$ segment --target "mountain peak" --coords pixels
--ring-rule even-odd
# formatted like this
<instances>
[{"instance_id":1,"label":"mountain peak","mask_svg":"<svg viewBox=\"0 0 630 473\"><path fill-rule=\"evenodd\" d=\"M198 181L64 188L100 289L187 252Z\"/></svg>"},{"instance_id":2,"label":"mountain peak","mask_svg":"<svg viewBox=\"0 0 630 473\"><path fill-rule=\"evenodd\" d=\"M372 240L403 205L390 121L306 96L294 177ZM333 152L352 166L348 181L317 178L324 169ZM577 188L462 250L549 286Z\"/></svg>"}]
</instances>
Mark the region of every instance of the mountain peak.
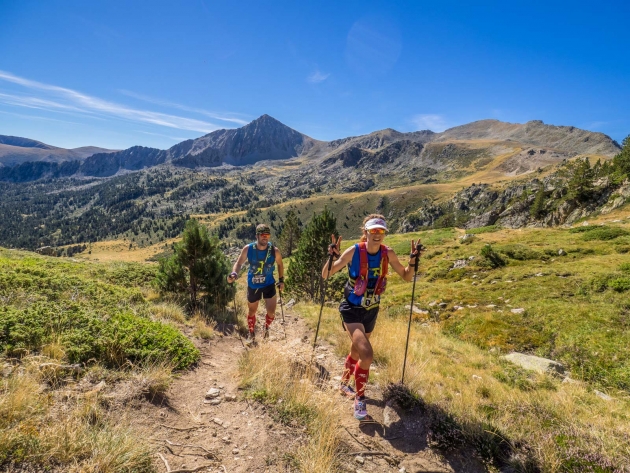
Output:
<instances>
[{"instance_id":1,"label":"mountain peak","mask_svg":"<svg viewBox=\"0 0 630 473\"><path fill-rule=\"evenodd\" d=\"M267 114L264 114L259 117L251 122L247 125L246 126L254 124L269 125L278 125L287 126L283 124L283 123Z\"/></svg>"}]
</instances>

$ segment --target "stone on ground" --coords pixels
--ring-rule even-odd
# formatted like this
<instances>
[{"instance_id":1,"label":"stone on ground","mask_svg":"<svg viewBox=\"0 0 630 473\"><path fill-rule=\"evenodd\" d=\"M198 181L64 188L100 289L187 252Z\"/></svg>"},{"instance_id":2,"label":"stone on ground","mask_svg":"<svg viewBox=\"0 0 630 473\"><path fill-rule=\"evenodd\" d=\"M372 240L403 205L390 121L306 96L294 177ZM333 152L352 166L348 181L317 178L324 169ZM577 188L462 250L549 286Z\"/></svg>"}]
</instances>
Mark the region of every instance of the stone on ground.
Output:
<instances>
[{"instance_id":1,"label":"stone on ground","mask_svg":"<svg viewBox=\"0 0 630 473\"><path fill-rule=\"evenodd\" d=\"M565 372L564 366L560 363L553 360L547 359L540 357L514 352L504 356L505 359L527 370L556 375L564 376Z\"/></svg>"}]
</instances>

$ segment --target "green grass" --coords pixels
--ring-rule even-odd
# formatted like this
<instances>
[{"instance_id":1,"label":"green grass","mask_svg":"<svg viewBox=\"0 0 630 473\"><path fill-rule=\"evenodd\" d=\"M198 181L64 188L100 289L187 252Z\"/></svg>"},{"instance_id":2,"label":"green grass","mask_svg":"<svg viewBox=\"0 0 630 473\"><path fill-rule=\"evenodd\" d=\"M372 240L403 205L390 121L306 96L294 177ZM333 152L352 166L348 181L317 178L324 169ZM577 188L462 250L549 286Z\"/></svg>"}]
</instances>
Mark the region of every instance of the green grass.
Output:
<instances>
[{"instance_id":1,"label":"green grass","mask_svg":"<svg viewBox=\"0 0 630 473\"><path fill-rule=\"evenodd\" d=\"M420 238L428 247L427 256L421 261L420 270L422 276L416 284L416 303L422 308L431 310L428 318L439 322L445 333L484 349L495 349L501 352L520 351L554 359L565 364L572 377L586 381L602 389L630 391L630 306L626 291L630 290L630 255L618 254L608 241L596 239L585 241L581 237L589 232L558 229L537 229L503 230L478 234L470 245L458 245L456 232L451 228L431 231L389 235L384 242L394 248L403 263L408 257L410 239ZM387 294L381 305L383 315L404 318L404 305L409 304L411 287L393 274L389 281ZM493 268L485 263L482 251L489 243L507 264ZM451 271L454 260L470 259L467 267ZM442 301L448 303L445 311L429 307L429 302ZM510 312L516 308L526 309L520 314ZM557 255L561 248L568 254L564 256ZM464 310L454 310L455 305L463 306ZM345 247L355 242L346 240Z\"/></svg>"},{"instance_id":2,"label":"green grass","mask_svg":"<svg viewBox=\"0 0 630 473\"><path fill-rule=\"evenodd\" d=\"M18 357L41 352L42 348L54 342L58 344L67 361L73 363L99 363L111 367L121 366L127 362L140 363L164 361L181 370L198 360L199 353L189 340L172 326L151 319L151 306L145 299L140 289L154 276L152 268L129 264L108 266L95 264L76 263L0 250L0 296L4 302L0 309L0 353Z\"/></svg>"},{"instance_id":3,"label":"green grass","mask_svg":"<svg viewBox=\"0 0 630 473\"><path fill-rule=\"evenodd\" d=\"M413 314L406 383L423 402L430 429L429 440L436 446L468 445L482 458L496 465L510 465L516 471L618 471L630 461L628 442L628 394L630 390L630 304L627 297L630 286L630 254L618 253L609 240L583 240L584 232L572 232L565 229L528 229L481 232L469 245L460 245L454 232L432 245L420 264L421 277L416 281L415 304L429 314ZM392 274L382 301L373 341L375 369L369 380L383 385L400 380L403 355L412 285ZM564 383L549 376L525 371L499 357L513 350L545 357L562 362L578 384ZM325 305L319 335L334 345L336 355L347 356L348 338L340 329L338 308ZM389 235L384 242L397 250L404 265L410 239L425 238L427 232ZM313 327L317 323L319 305L302 302L294 307ZM485 265L482 251L488 244L507 264L493 268ZM594 388L612 395L615 400L608 402L596 398ZM451 270L455 260L467 260L467 267ZM432 302L447 303L443 309Z\"/></svg>"}]
</instances>

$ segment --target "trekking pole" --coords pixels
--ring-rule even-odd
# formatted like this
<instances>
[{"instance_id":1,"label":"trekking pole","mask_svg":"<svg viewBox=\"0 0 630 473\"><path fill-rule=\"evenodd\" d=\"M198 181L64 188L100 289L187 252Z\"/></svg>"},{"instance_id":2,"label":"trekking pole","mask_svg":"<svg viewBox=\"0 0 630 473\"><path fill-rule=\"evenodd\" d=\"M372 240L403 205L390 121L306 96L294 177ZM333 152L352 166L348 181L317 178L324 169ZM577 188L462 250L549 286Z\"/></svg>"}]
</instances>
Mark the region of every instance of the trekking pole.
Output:
<instances>
[{"instance_id":1,"label":"trekking pole","mask_svg":"<svg viewBox=\"0 0 630 473\"><path fill-rule=\"evenodd\" d=\"M321 305L316 332L313 345L313 350L315 350L316 343L320 326L323 310L325 299L326 285L326 281L322 281L322 288ZM333 259L333 255L331 254L328 259L327 272L327 278L329 275L331 270Z\"/></svg>"},{"instance_id":2,"label":"trekking pole","mask_svg":"<svg viewBox=\"0 0 630 473\"><path fill-rule=\"evenodd\" d=\"M420 244L418 243L415 247L417 253L414 265L414 273L412 290L411 305L409 318L408 325L408 330L407 334L405 351L403 367L402 373L401 384L404 384L404 380L406 364L410 333L411 324L414 304L415 288L419 262L420 256L420 250L425 248Z\"/></svg>"},{"instance_id":3,"label":"trekking pole","mask_svg":"<svg viewBox=\"0 0 630 473\"><path fill-rule=\"evenodd\" d=\"M244 343L241 336L238 321L238 316L236 302L236 290L234 296L233 300L235 319L236 325L236 329L239 339L239 340L244 348L247 348ZM235 282L231 283L234 284L234 283Z\"/></svg>"},{"instance_id":4,"label":"trekking pole","mask_svg":"<svg viewBox=\"0 0 630 473\"><path fill-rule=\"evenodd\" d=\"M279 286L279 282L278 284L278 289L280 297L281 312L282 316L282 322L284 335L285 341L286 339L286 331L284 314L283 309L283 298L282 291Z\"/></svg>"}]
</instances>

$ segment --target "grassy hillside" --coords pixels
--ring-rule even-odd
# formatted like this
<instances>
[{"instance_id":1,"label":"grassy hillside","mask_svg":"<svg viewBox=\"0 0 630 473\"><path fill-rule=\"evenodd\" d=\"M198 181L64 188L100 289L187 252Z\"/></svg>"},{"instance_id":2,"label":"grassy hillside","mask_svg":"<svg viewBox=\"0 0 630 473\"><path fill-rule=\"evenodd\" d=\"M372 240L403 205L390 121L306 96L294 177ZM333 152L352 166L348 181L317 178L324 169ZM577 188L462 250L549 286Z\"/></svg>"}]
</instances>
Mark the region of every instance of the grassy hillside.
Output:
<instances>
[{"instance_id":1,"label":"grassy hillside","mask_svg":"<svg viewBox=\"0 0 630 473\"><path fill-rule=\"evenodd\" d=\"M0 469L18 467L33 471L153 472L149 447L124 414L123 404L139 396L153 396L166 391L173 370L186 368L198 360L199 352L179 330L164 320L170 317L183 317L180 309L151 302L154 297L149 285L154 276L154 268L149 265L80 263L62 259L40 257L32 254L0 249L0 374ZM125 388L104 396L96 396L105 386L122 382Z\"/></svg>"},{"instance_id":2,"label":"grassy hillside","mask_svg":"<svg viewBox=\"0 0 630 473\"><path fill-rule=\"evenodd\" d=\"M416 306L427 313L414 314L406 381L428 413L439 411L449 413L434 420L445 447L464 443L474 448L481 457L496 465L510 465L518 471L622 471L630 462L629 434L630 344L627 295L630 288L630 222L624 221L571 229L524 229L520 230L478 229L471 243L461 244L462 231L449 229L390 236L385 241L401 255L408 255L410 239L419 237L429 248L421 264L421 275L416 284ZM412 284L405 283L397 276L391 276L373 339L376 365L370 380L382 385L400 380ZM561 362L569 369L571 382L526 371L500 358L512 350L548 357ZM325 306L321 333L336 345L339 356L348 354L348 337L341 331L336 307ZM489 243L506 263L504 267L489 268L480 251ZM320 306L303 302L295 308L315 326ZM464 268L450 270L457 261L467 260ZM595 391L608 393L613 399L606 402Z\"/></svg>"}]
</instances>

